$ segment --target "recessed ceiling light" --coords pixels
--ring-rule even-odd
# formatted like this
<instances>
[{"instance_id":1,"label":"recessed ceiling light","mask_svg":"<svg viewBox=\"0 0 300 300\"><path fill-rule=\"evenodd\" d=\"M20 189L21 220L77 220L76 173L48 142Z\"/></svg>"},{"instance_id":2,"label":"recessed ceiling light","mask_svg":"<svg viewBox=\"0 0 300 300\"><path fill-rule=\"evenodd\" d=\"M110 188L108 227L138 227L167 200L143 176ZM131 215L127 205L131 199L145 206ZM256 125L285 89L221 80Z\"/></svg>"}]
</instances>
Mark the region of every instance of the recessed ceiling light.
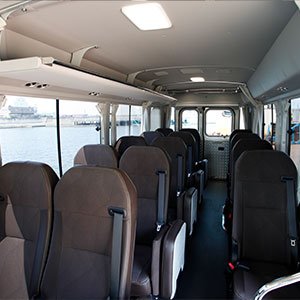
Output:
<instances>
[{"instance_id":1,"label":"recessed ceiling light","mask_svg":"<svg viewBox=\"0 0 300 300\"><path fill-rule=\"evenodd\" d=\"M205 80L205 78L203 77L191 77L190 80L194 82L204 82Z\"/></svg>"},{"instance_id":2,"label":"recessed ceiling light","mask_svg":"<svg viewBox=\"0 0 300 300\"><path fill-rule=\"evenodd\" d=\"M122 13L136 26L141 30L154 30L170 28L172 26L171 22L166 13L160 4L156 3L146 3L144 4L140 4L122 7Z\"/></svg>"}]
</instances>

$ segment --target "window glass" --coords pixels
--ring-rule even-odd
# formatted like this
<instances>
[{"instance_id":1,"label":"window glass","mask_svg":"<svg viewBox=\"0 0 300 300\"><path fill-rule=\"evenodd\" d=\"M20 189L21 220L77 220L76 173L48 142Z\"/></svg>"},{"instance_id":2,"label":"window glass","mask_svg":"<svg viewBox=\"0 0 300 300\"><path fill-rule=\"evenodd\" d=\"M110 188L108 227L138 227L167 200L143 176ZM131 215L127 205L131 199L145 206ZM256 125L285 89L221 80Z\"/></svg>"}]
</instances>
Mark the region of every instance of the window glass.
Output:
<instances>
[{"instance_id":1,"label":"window glass","mask_svg":"<svg viewBox=\"0 0 300 300\"><path fill-rule=\"evenodd\" d=\"M7 96L7 101L0 111L0 140L3 164L13 161L35 161L45 163L49 165L59 174L57 148L56 123L56 102L52 99L43 99L11 96Z\"/></svg>"},{"instance_id":2,"label":"window glass","mask_svg":"<svg viewBox=\"0 0 300 300\"><path fill-rule=\"evenodd\" d=\"M199 115L198 111L194 110L184 110L181 114L181 128L193 128L198 130L199 119Z\"/></svg>"},{"instance_id":3,"label":"window glass","mask_svg":"<svg viewBox=\"0 0 300 300\"><path fill-rule=\"evenodd\" d=\"M243 109L241 106L239 110L240 116L240 122L239 129L245 129L245 123Z\"/></svg>"},{"instance_id":4,"label":"window glass","mask_svg":"<svg viewBox=\"0 0 300 300\"><path fill-rule=\"evenodd\" d=\"M161 127L161 115L160 110L161 109L152 107L151 110L151 131L155 131L156 129Z\"/></svg>"},{"instance_id":5,"label":"window glass","mask_svg":"<svg viewBox=\"0 0 300 300\"><path fill-rule=\"evenodd\" d=\"M268 141L275 147L275 139L276 121L276 113L274 104L264 105L264 139Z\"/></svg>"},{"instance_id":6,"label":"window glass","mask_svg":"<svg viewBox=\"0 0 300 300\"><path fill-rule=\"evenodd\" d=\"M131 135L138 136L142 133L141 121L142 119L142 107L140 106L131 106Z\"/></svg>"},{"instance_id":7,"label":"window glass","mask_svg":"<svg viewBox=\"0 0 300 300\"><path fill-rule=\"evenodd\" d=\"M129 131L129 105L119 105L119 107L116 115L117 129L117 141L120 137L124 136L128 136L130 134Z\"/></svg>"},{"instance_id":8,"label":"window glass","mask_svg":"<svg viewBox=\"0 0 300 300\"><path fill-rule=\"evenodd\" d=\"M170 128L174 130L175 132L175 107L171 107L171 117Z\"/></svg>"},{"instance_id":9,"label":"window glass","mask_svg":"<svg viewBox=\"0 0 300 300\"><path fill-rule=\"evenodd\" d=\"M231 134L232 130L232 117L233 119L232 112L229 110L213 109L208 109L206 113L206 135L211 136L228 136Z\"/></svg>"},{"instance_id":10,"label":"window glass","mask_svg":"<svg viewBox=\"0 0 300 300\"><path fill-rule=\"evenodd\" d=\"M62 163L63 173L64 173L73 166L73 160L78 150L83 146L89 144L100 144L100 132L96 130L100 123L100 115L96 107L96 103L92 102L70 101L66 101L60 100L60 125L61 145Z\"/></svg>"},{"instance_id":11,"label":"window glass","mask_svg":"<svg viewBox=\"0 0 300 300\"><path fill-rule=\"evenodd\" d=\"M298 168L299 168L300 158L300 129L299 131L300 123L300 98L291 101L291 129L293 133L292 132L291 139L291 150L290 155L294 162L297 167Z\"/></svg>"}]
</instances>

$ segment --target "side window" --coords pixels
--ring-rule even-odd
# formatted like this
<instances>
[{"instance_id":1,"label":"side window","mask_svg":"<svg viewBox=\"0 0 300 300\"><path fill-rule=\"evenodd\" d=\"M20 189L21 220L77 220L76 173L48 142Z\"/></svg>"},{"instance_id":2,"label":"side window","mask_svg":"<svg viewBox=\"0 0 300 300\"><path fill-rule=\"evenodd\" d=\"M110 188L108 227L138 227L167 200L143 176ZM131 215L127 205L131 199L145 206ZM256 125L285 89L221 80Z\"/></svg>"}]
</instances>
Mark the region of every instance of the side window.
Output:
<instances>
[{"instance_id":1,"label":"side window","mask_svg":"<svg viewBox=\"0 0 300 300\"><path fill-rule=\"evenodd\" d=\"M142 119L142 107L140 106L131 106L131 135L138 136L142 133L141 121Z\"/></svg>"},{"instance_id":2,"label":"side window","mask_svg":"<svg viewBox=\"0 0 300 300\"><path fill-rule=\"evenodd\" d=\"M155 131L156 129L161 127L161 113L159 108L152 107L151 110L151 131Z\"/></svg>"},{"instance_id":3,"label":"side window","mask_svg":"<svg viewBox=\"0 0 300 300\"><path fill-rule=\"evenodd\" d=\"M193 109L186 109L181 112L181 127L182 129L187 128L193 128L199 130L199 114L197 110Z\"/></svg>"},{"instance_id":4,"label":"side window","mask_svg":"<svg viewBox=\"0 0 300 300\"><path fill-rule=\"evenodd\" d=\"M175 107L171 107L171 115L170 128L175 131Z\"/></svg>"},{"instance_id":5,"label":"side window","mask_svg":"<svg viewBox=\"0 0 300 300\"><path fill-rule=\"evenodd\" d=\"M299 168L300 158L300 98L291 101L291 128L292 132L291 139L291 148L290 155L294 162L297 167L298 168Z\"/></svg>"},{"instance_id":6,"label":"side window","mask_svg":"<svg viewBox=\"0 0 300 300\"><path fill-rule=\"evenodd\" d=\"M117 141L120 137L124 136L128 136L130 134L129 131L129 105L119 105L119 107L116 115L117 127Z\"/></svg>"},{"instance_id":7,"label":"side window","mask_svg":"<svg viewBox=\"0 0 300 300\"><path fill-rule=\"evenodd\" d=\"M61 145L62 165L63 173L64 173L73 166L73 160L78 150L83 146L89 144L100 144L100 132L95 130L100 123L100 115L96 107L96 103L92 102L70 101L60 100L60 127Z\"/></svg>"},{"instance_id":8,"label":"side window","mask_svg":"<svg viewBox=\"0 0 300 300\"><path fill-rule=\"evenodd\" d=\"M206 111L205 122L205 132L207 136L219 137L220 136L228 136L231 134L233 126L233 114L231 110L227 109L209 109Z\"/></svg>"},{"instance_id":9,"label":"side window","mask_svg":"<svg viewBox=\"0 0 300 300\"><path fill-rule=\"evenodd\" d=\"M274 104L264 105L264 139L268 141L275 147L275 141L276 123L276 113Z\"/></svg>"},{"instance_id":10,"label":"side window","mask_svg":"<svg viewBox=\"0 0 300 300\"><path fill-rule=\"evenodd\" d=\"M2 156L2 163L4 164L13 161L33 161L42 162L50 165L59 175L57 148L56 121L56 102L52 99L42 99L22 97L7 96L7 101L0 111L0 141Z\"/></svg>"}]
</instances>

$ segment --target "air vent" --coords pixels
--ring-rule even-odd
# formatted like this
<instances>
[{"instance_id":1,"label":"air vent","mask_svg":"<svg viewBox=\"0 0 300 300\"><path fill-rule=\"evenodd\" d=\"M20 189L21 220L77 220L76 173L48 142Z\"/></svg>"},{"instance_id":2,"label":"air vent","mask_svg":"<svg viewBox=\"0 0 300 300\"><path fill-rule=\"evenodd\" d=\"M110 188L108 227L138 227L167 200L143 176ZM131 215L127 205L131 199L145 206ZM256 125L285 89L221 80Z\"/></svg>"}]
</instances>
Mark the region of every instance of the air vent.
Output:
<instances>
[{"instance_id":1,"label":"air vent","mask_svg":"<svg viewBox=\"0 0 300 300\"><path fill-rule=\"evenodd\" d=\"M46 84L42 84L37 82L29 82L24 85L27 87L34 88L43 89L47 88L51 85Z\"/></svg>"},{"instance_id":2,"label":"air vent","mask_svg":"<svg viewBox=\"0 0 300 300\"><path fill-rule=\"evenodd\" d=\"M283 93L288 91L288 88L286 87L281 87L277 88L277 91L279 91Z\"/></svg>"},{"instance_id":3,"label":"air vent","mask_svg":"<svg viewBox=\"0 0 300 300\"><path fill-rule=\"evenodd\" d=\"M99 92L90 92L89 95L92 96L100 97L101 95L101 93Z\"/></svg>"}]
</instances>

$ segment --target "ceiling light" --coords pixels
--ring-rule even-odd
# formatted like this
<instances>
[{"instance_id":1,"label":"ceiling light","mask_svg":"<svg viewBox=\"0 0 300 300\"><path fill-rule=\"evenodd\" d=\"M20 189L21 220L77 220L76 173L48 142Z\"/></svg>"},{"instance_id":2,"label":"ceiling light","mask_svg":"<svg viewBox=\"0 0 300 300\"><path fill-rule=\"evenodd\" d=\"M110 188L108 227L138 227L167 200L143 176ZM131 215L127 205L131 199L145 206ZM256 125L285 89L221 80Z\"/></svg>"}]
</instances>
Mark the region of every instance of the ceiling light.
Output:
<instances>
[{"instance_id":1,"label":"ceiling light","mask_svg":"<svg viewBox=\"0 0 300 300\"><path fill-rule=\"evenodd\" d=\"M205 80L205 78L201 77L191 77L190 80L194 82L204 82Z\"/></svg>"},{"instance_id":2,"label":"ceiling light","mask_svg":"<svg viewBox=\"0 0 300 300\"><path fill-rule=\"evenodd\" d=\"M172 25L166 13L160 4L156 3L147 3L143 4L140 4L122 7L122 13L136 26L141 30L154 30L170 28Z\"/></svg>"}]
</instances>

